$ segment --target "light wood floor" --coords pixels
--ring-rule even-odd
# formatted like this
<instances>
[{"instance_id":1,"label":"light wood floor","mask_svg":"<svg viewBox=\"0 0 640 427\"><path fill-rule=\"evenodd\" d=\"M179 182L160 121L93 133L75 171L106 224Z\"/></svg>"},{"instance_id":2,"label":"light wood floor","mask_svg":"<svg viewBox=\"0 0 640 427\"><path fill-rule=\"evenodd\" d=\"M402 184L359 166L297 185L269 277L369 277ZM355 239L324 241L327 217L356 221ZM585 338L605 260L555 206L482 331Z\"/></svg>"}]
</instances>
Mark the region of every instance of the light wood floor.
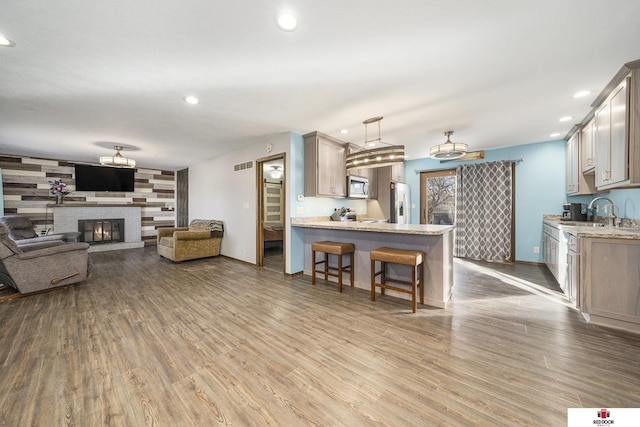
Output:
<instances>
[{"instance_id":1,"label":"light wood floor","mask_svg":"<svg viewBox=\"0 0 640 427\"><path fill-rule=\"evenodd\" d=\"M92 254L94 266L90 280L73 287L0 303L0 426L117 426L308 425L331 426L388 425L489 425L566 425L567 407L640 407L640 337L585 324L576 311L567 307L542 266L495 266L496 270L484 270L491 264L462 261L456 264L453 304L446 310L422 307L413 315L408 301L385 296L371 303L368 291L347 286L340 295L335 284L322 281L312 288L309 277L284 278L281 274L221 257L176 265L156 256L154 247Z\"/></svg>"}]
</instances>

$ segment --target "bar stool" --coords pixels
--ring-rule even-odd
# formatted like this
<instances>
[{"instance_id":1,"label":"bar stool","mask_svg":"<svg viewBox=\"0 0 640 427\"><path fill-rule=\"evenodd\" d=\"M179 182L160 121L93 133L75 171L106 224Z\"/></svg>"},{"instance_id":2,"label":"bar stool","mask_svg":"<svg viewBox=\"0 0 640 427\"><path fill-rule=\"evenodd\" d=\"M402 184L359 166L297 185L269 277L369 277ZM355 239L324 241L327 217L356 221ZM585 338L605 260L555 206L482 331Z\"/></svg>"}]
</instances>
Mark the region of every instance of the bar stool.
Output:
<instances>
[{"instance_id":1,"label":"bar stool","mask_svg":"<svg viewBox=\"0 0 640 427\"><path fill-rule=\"evenodd\" d=\"M426 254L422 251L416 250L405 250L383 247L370 251L371 269L371 300L375 302L376 286L381 288L381 294L385 295L385 289L389 289L404 293L408 293L412 295L412 307L414 314L417 309L416 293L419 286L420 290L420 304L424 304L424 262L426 258ZM391 263L412 266L412 281L408 281L395 279L390 279L386 277L386 263ZM408 289L387 284L389 282L399 283L412 286ZM377 260L381 265L381 270L375 273L375 264ZM376 276L380 276L380 283L376 283Z\"/></svg>"},{"instance_id":2,"label":"bar stool","mask_svg":"<svg viewBox=\"0 0 640 427\"><path fill-rule=\"evenodd\" d=\"M328 276L338 277L338 290L342 293L342 276L343 272L350 272L350 285L354 287L354 273L353 269L355 248L354 244L326 241L312 243L312 285L315 285L316 277L316 273L324 274L324 279L328 281ZM338 263L337 268L329 265L329 254L337 255L338 259ZM343 255L350 254L350 262L348 266L343 266ZM316 252L324 252L324 260L316 261ZM324 270L317 270L316 266L320 264L324 264Z\"/></svg>"}]
</instances>

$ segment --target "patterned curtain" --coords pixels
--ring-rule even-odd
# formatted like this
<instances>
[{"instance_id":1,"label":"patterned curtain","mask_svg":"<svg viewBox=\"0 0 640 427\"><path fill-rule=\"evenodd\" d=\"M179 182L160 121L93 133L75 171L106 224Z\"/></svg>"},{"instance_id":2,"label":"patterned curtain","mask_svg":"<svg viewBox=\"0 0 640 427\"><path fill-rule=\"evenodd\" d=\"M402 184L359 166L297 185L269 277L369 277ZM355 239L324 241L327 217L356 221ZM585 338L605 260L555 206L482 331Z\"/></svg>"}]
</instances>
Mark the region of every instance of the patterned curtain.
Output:
<instances>
[{"instance_id":1,"label":"patterned curtain","mask_svg":"<svg viewBox=\"0 0 640 427\"><path fill-rule=\"evenodd\" d=\"M465 257L474 259L512 261L513 196L513 161L499 161L484 163L458 166L456 175L457 179L456 204L456 225L454 255L458 257Z\"/></svg>"}]
</instances>

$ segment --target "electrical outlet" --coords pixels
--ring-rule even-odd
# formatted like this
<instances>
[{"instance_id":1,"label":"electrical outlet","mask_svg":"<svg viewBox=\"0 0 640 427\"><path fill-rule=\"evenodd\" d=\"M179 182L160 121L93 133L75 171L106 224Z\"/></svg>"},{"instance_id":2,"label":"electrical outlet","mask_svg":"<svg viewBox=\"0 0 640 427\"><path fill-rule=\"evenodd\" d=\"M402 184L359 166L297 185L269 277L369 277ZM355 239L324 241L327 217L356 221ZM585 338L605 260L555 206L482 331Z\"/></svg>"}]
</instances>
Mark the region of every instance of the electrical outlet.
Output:
<instances>
[{"instance_id":1,"label":"electrical outlet","mask_svg":"<svg viewBox=\"0 0 640 427\"><path fill-rule=\"evenodd\" d=\"M296 207L296 214L304 214L304 207Z\"/></svg>"},{"instance_id":2,"label":"electrical outlet","mask_svg":"<svg viewBox=\"0 0 640 427\"><path fill-rule=\"evenodd\" d=\"M540 252L540 248L537 246L536 245L533 249L534 254L539 254Z\"/></svg>"}]
</instances>

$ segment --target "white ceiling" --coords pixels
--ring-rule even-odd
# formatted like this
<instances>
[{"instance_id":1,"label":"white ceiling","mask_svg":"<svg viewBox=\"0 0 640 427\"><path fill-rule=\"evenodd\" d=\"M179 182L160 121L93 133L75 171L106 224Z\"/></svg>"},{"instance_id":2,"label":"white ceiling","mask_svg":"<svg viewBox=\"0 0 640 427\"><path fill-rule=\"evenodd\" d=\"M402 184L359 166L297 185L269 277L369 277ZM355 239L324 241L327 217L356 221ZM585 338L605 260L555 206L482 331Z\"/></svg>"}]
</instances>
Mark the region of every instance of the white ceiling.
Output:
<instances>
[{"instance_id":1,"label":"white ceiling","mask_svg":"<svg viewBox=\"0 0 640 427\"><path fill-rule=\"evenodd\" d=\"M382 137L387 142L405 145L410 158L428 157L429 146L444 142L443 130L454 129L453 141L469 143L470 151L550 140L551 132L565 133L590 110L590 104L624 63L640 58L640 0L549 0L528 1L506 0L399 1L377 0L251 0L237 1L189 0L181 1L159 0L61 1L23 0L3 3L0 9L0 32L17 44L12 48L0 48L0 153L47 157L92 162L113 152L113 144L124 145L140 167L178 169L287 131L303 133L318 130L348 142L364 141L363 120L382 114ZM273 24L276 13L286 6L299 14L299 30L283 33ZM197 95L202 103L192 107L181 100L187 94ZM590 89L592 94L579 100L571 97L579 89ZM572 122L558 123L559 116L576 116Z\"/></svg>"}]
</instances>

